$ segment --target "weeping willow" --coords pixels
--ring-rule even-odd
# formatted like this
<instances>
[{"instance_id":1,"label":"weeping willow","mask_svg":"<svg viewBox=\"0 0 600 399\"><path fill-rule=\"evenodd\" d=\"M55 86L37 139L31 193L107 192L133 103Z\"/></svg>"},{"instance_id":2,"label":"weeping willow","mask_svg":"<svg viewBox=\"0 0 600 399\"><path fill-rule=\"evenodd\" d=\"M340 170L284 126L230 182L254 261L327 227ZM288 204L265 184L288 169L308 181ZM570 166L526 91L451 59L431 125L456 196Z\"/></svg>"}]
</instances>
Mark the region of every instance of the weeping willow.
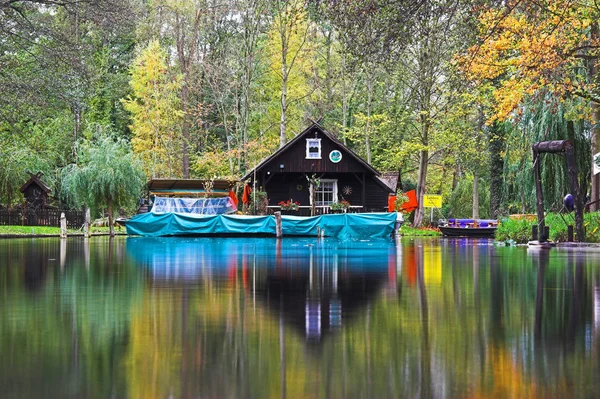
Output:
<instances>
[{"instance_id":1,"label":"weeping willow","mask_svg":"<svg viewBox=\"0 0 600 399\"><path fill-rule=\"evenodd\" d=\"M132 154L128 145L123 139L114 139L109 135L101 134L90 140L86 140L81 143L79 154L79 164L73 164L64 168L62 172L62 186L66 197L72 205L80 206L84 204L97 214L99 210L108 208L108 212L111 235L114 234L112 221L114 209L118 209L122 207L133 207L139 198L145 179L141 164Z\"/></svg>"},{"instance_id":2,"label":"weeping willow","mask_svg":"<svg viewBox=\"0 0 600 399\"><path fill-rule=\"evenodd\" d=\"M537 101L524 107L520 120L508 133L504 171L504 197L506 210L510 213L529 213L534 211L536 198L533 164L532 145L539 141L562 140L569 139L575 144L579 181L587 183L581 187L583 193L587 192L588 175L591 167L591 160L588 155L591 151L589 124L573 111L581 104L574 102L561 102L547 94ZM565 157L557 154L542 154L541 159L541 175L545 206L547 210L560 210L562 206L562 199L570 190ZM568 121L573 121L575 128L573 134L569 134L567 127Z\"/></svg>"}]
</instances>

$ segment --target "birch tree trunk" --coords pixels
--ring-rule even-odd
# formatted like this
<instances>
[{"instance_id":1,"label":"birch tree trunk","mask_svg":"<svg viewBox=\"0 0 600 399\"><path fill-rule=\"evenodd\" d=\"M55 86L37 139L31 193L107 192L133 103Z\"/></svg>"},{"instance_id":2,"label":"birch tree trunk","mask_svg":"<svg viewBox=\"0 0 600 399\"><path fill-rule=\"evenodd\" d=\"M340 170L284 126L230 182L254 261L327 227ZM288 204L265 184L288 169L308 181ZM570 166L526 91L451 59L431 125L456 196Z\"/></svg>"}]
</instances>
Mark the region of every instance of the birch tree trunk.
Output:
<instances>
[{"instance_id":1,"label":"birch tree trunk","mask_svg":"<svg viewBox=\"0 0 600 399\"><path fill-rule=\"evenodd\" d=\"M113 202L112 198L109 198L108 203L108 207L109 231L110 237L114 237L115 235L114 227L113 210Z\"/></svg>"},{"instance_id":2,"label":"birch tree trunk","mask_svg":"<svg viewBox=\"0 0 600 399\"><path fill-rule=\"evenodd\" d=\"M370 135L371 112L372 98L372 90L373 84L372 80L371 71L365 71L367 75L366 79L367 87L367 118L365 128L365 144L367 157L367 161L370 165L371 161Z\"/></svg>"},{"instance_id":3,"label":"birch tree trunk","mask_svg":"<svg viewBox=\"0 0 600 399\"><path fill-rule=\"evenodd\" d=\"M474 220L479 218L479 197L478 192L479 180L479 176L477 172L474 173L473 188L473 212L472 216Z\"/></svg>"},{"instance_id":4,"label":"birch tree trunk","mask_svg":"<svg viewBox=\"0 0 600 399\"><path fill-rule=\"evenodd\" d=\"M428 157L429 155L427 150L422 150L424 151L420 151L419 158L419 166L417 188L417 195L418 207L415 212L414 222L414 226L419 227L422 225L424 214L423 199L425 190L428 165Z\"/></svg>"},{"instance_id":5,"label":"birch tree trunk","mask_svg":"<svg viewBox=\"0 0 600 399\"><path fill-rule=\"evenodd\" d=\"M592 125L591 144L592 156L600 152L600 105L596 102L592 101L591 105L592 111ZM600 174L594 175L593 171L594 167L592 163L591 180L591 185L590 202L594 203L590 207L591 212L600 210L600 202L596 202L600 200ZM591 82L595 81L598 70L596 59L589 59L588 76ZM599 33L598 23L592 23L591 28L590 39L594 42L598 39ZM582 186L580 189L583 196L585 191Z\"/></svg>"}]
</instances>

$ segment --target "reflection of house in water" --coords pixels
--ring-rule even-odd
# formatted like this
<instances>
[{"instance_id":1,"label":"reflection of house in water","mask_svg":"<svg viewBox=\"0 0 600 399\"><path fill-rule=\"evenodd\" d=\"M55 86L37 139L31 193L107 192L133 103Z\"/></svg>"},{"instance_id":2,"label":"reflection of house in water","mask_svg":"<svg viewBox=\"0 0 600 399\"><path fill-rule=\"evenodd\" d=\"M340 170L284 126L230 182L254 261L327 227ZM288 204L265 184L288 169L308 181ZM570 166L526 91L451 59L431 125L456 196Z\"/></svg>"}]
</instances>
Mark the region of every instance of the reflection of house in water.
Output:
<instances>
[{"instance_id":1,"label":"reflection of house in water","mask_svg":"<svg viewBox=\"0 0 600 399\"><path fill-rule=\"evenodd\" d=\"M214 284L227 283L236 278L240 278L246 291L310 341L318 341L326 334L340 327L370 301L386 284L388 292L395 292L397 275L396 246L392 240L370 241L340 241L333 239L318 240L311 238L299 238L278 240L271 238L129 238L127 242L127 251L147 272L154 284L195 284L200 280L209 280Z\"/></svg>"},{"instance_id":2,"label":"reflection of house in water","mask_svg":"<svg viewBox=\"0 0 600 399\"><path fill-rule=\"evenodd\" d=\"M257 285L256 289L257 295L273 313L277 314L310 342L320 342L323 337L341 327L364 308L369 302L375 298L388 279L387 263L383 262L368 269L341 269L337 266L329 267L324 267L318 264L312 264L305 268L293 268L281 270L271 270Z\"/></svg>"}]
</instances>

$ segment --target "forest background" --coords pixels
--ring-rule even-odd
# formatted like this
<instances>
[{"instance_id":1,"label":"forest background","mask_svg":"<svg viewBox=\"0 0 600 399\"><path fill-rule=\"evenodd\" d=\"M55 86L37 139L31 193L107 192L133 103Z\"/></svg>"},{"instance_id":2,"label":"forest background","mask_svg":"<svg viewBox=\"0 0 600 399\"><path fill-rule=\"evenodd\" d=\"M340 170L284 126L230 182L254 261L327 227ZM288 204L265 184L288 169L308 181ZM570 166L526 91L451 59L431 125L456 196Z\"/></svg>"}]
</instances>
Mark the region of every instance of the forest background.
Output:
<instances>
[{"instance_id":1,"label":"forest background","mask_svg":"<svg viewBox=\"0 0 600 399\"><path fill-rule=\"evenodd\" d=\"M108 139L126 147L147 178L238 178L306 127L310 120L323 118L321 124L380 171L401 172L402 190L417 188L420 199L424 193L444 195L443 215L458 217L495 217L512 213L531 213L535 206L531 145L538 140L571 139L576 147L581 184L588 201L598 200L598 176L593 178L592 154L600 153L598 75L598 26L600 7L586 0L492 1L422 0L389 2L382 0L89 0L0 0L0 206L11 208L23 202L18 188L28 179L28 172L42 171L60 206L80 207L85 200L69 194L69 172L90 162L85 151L103 151ZM559 210L569 186L563 157L545 156L542 167L547 209ZM131 208L134 209L140 177L133 178ZM419 226L427 216L420 207L413 218Z\"/></svg>"}]
</instances>

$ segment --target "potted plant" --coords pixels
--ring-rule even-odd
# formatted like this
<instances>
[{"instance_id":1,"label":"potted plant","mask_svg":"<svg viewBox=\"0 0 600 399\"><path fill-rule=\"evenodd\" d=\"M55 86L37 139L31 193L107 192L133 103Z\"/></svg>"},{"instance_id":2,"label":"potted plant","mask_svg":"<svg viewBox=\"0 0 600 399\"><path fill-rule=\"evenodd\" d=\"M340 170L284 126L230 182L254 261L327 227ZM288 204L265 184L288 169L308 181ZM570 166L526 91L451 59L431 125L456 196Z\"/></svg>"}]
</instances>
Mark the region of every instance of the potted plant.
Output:
<instances>
[{"instance_id":1,"label":"potted plant","mask_svg":"<svg viewBox=\"0 0 600 399\"><path fill-rule=\"evenodd\" d=\"M283 214L293 214L299 210L300 203L296 202L294 202L291 198L290 200L284 201L279 202L278 204L280 207L282 215Z\"/></svg>"},{"instance_id":2,"label":"potted plant","mask_svg":"<svg viewBox=\"0 0 600 399\"><path fill-rule=\"evenodd\" d=\"M330 204L330 213L346 213L348 208L350 207L350 203L343 199L342 200L338 202L334 202Z\"/></svg>"}]
</instances>

